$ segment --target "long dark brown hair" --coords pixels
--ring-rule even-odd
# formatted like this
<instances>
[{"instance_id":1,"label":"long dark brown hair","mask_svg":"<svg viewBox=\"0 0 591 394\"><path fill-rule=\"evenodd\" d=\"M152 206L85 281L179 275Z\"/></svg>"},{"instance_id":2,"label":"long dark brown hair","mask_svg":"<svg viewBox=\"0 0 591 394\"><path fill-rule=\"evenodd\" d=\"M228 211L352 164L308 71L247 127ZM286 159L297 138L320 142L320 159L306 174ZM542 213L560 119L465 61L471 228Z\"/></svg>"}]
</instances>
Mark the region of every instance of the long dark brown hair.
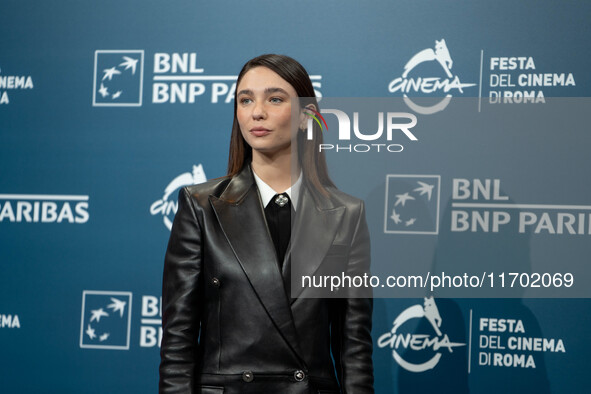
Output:
<instances>
[{"instance_id":1,"label":"long dark brown hair","mask_svg":"<svg viewBox=\"0 0 591 394\"><path fill-rule=\"evenodd\" d=\"M294 59L285 55L265 54L249 60L243 67L238 76L236 87L247 72L256 67L265 67L276 73L293 87L300 99L300 108L312 104L319 110L313 87L308 74L302 65ZM307 140L306 133L298 131L297 136L298 161L302 169L304 179L320 193L327 195L326 186L335 186L329 177L324 154L318 148L322 142L322 133L320 127L314 123L312 140ZM237 102L235 94L234 105L234 118L230 143L228 167L228 175L233 176L240 172L245 166L250 164L252 157L252 149L246 142L242 135L237 118Z\"/></svg>"}]
</instances>

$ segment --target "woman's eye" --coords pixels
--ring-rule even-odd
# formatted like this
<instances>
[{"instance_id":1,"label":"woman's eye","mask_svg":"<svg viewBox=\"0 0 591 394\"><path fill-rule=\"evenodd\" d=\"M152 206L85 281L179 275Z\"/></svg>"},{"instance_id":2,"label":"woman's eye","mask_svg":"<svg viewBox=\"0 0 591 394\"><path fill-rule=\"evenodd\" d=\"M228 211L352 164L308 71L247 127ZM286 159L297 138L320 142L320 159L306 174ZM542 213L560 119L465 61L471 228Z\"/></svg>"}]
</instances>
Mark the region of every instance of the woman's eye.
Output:
<instances>
[{"instance_id":1,"label":"woman's eye","mask_svg":"<svg viewBox=\"0 0 591 394\"><path fill-rule=\"evenodd\" d=\"M280 103L284 101L282 98L278 97L274 97L269 100L273 103Z\"/></svg>"},{"instance_id":2,"label":"woman's eye","mask_svg":"<svg viewBox=\"0 0 591 394\"><path fill-rule=\"evenodd\" d=\"M240 101L241 104L249 104L252 100L249 98L241 98Z\"/></svg>"}]
</instances>

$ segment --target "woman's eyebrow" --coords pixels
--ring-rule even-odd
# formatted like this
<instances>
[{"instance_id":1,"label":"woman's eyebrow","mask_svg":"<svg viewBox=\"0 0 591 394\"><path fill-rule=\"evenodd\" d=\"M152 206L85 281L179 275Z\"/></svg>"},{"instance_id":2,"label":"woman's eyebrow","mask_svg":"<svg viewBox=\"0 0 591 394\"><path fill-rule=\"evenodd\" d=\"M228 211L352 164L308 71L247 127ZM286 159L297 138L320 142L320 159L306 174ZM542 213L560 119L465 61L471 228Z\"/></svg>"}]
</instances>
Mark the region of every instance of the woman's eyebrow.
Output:
<instances>
[{"instance_id":1,"label":"woman's eyebrow","mask_svg":"<svg viewBox=\"0 0 591 394\"><path fill-rule=\"evenodd\" d=\"M252 90L248 89L244 89L240 91L236 94L239 95L253 95L253 94Z\"/></svg>"},{"instance_id":2,"label":"woman's eyebrow","mask_svg":"<svg viewBox=\"0 0 591 394\"><path fill-rule=\"evenodd\" d=\"M277 87L270 87L265 89L265 93L283 93L287 95L288 93L284 89Z\"/></svg>"},{"instance_id":3,"label":"woman's eyebrow","mask_svg":"<svg viewBox=\"0 0 591 394\"><path fill-rule=\"evenodd\" d=\"M281 88L277 87L269 87L265 89L264 93L266 94L279 93L277 92L282 93L288 95L287 91ZM243 89L237 93L238 96L243 95L252 95L254 94L252 90L248 89Z\"/></svg>"}]
</instances>

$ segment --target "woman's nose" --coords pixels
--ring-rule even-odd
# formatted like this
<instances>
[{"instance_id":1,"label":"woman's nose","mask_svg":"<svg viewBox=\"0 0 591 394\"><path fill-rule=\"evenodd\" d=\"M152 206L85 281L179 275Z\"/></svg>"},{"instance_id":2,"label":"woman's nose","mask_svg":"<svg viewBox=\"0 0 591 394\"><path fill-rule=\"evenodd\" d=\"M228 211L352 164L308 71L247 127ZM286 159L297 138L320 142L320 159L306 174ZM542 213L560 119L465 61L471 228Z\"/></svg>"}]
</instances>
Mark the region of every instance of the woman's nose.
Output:
<instances>
[{"instance_id":1,"label":"woman's nose","mask_svg":"<svg viewBox=\"0 0 591 394\"><path fill-rule=\"evenodd\" d=\"M263 104L257 101L254 106L253 108L253 112L252 113L253 119L259 120L260 119L264 119L265 115L266 115L265 111L264 106Z\"/></svg>"}]
</instances>

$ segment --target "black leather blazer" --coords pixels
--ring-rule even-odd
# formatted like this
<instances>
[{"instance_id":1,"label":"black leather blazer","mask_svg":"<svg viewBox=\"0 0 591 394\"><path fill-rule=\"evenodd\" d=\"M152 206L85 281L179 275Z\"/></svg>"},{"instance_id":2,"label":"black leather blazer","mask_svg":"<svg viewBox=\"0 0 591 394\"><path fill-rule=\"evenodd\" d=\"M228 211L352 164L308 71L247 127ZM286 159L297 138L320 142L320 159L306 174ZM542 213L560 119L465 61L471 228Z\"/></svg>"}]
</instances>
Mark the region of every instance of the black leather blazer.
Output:
<instances>
[{"instance_id":1,"label":"black leather blazer","mask_svg":"<svg viewBox=\"0 0 591 394\"><path fill-rule=\"evenodd\" d=\"M295 289L294 298L289 295L292 253L297 248L299 258L307 263L294 268L293 273L311 275L323 272L323 267L340 263L349 274L369 272L369 239L363 202L332 188L327 198L302 184L292 234L293 245L288 249L281 273L271 238L268 232L258 190L249 166L232 178L226 177L182 189L179 194L178 206L166 254L163 281L163 334L161 346L160 393L198 393L215 394L261 393L270 394L339 393L358 394L373 393L372 340L370 335L372 306L371 298L307 298L307 289Z\"/></svg>"}]
</instances>

